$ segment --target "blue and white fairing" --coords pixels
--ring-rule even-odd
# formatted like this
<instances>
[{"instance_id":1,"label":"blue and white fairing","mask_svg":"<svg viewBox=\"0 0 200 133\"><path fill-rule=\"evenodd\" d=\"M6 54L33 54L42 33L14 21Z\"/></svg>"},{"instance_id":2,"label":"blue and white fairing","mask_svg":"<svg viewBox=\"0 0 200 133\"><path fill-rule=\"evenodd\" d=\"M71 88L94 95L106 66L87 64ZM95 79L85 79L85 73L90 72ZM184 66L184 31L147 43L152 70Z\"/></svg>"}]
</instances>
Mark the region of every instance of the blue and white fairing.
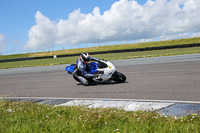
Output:
<instances>
[{"instance_id":1,"label":"blue and white fairing","mask_svg":"<svg viewBox=\"0 0 200 133\"><path fill-rule=\"evenodd\" d=\"M96 75L92 80L99 82L104 82L112 78L112 75L116 72L116 68L115 67L111 62L102 60L97 61L99 62L92 62L89 64L88 65L90 70L88 72L89 76L90 74L92 75ZM74 64L70 66L68 66L64 69L67 71L69 72L67 73L73 74L75 66L75 64Z\"/></svg>"},{"instance_id":2,"label":"blue and white fairing","mask_svg":"<svg viewBox=\"0 0 200 133\"><path fill-rule=\"evenodd\" d=\"M97 65L99 66L97 69L98 72L103 72L101 73L95 78L93 78L93 80L98 82L101 81L99 82L104 82L110 80L115 72L116 72L116 68L115 67L112 63L108 61L101 60L97 63L101 63Z\"/></svg>"}]
</instances>

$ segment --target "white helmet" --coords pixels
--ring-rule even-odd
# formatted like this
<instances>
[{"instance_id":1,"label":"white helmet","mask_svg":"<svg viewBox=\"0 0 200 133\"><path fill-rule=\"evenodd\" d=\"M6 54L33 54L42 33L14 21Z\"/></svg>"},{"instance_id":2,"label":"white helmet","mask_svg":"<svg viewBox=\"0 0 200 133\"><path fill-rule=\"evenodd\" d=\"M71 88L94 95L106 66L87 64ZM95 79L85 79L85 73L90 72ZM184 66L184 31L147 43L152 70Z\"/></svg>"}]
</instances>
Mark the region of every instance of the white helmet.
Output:
<instances>
[{"instance_id":1,"label":"white helmet","mask_svg":"<svg viewBox=\"0 0 200 133\"><path fill-rule=\"evenodd\" d=\"M90 55L87 53L82 53L80 57L83 62L88 62L90 59Z\"/></svg>"}]
</instances>

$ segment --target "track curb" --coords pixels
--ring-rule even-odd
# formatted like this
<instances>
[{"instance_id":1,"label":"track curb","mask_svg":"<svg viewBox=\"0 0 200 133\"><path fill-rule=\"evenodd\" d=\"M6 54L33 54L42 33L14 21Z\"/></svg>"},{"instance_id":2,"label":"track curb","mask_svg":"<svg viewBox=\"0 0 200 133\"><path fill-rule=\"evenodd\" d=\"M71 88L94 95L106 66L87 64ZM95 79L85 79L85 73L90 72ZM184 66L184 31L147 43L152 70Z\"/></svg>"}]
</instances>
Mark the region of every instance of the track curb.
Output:
<instances>
[{"instance_id":1,"label":"track curb","mask_svg":"<svg viewBox=\"0 0 200 133\"><path fill-rule=\"evenodd\" d=\"M199 113L200 109L200 101L186 101L166 100L161 100L141 99L119 99L99 98L67 98L47 97L0 97L0 100L13 101L31 102L40 104L51 105L56 107L61 106L86 106L90 108L115 108L122 109L126 111L155 111L166 116L175 116L180 117L188 115L200 115Z\"/></svg>"}]
</instances>

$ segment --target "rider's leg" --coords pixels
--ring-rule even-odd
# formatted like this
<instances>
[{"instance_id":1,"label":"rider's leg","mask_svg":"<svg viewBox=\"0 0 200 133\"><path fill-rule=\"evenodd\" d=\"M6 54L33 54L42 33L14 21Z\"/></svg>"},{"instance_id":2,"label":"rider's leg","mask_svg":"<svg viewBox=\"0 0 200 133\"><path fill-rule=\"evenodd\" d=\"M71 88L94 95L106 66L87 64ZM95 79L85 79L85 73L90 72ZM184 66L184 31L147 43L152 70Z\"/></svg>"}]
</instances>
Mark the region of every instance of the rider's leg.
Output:
<instances>
[{"instance_id":1,"label":"rider's leg","mask_svg":"<svg viewBox=\"0 0 200 133\"><path fill-rule=\"evenodd\" d=\"M77 76L75 75L80 81L82 84L86 86L90 84L89 83L87 79L81 76Z\"/></svg>"}]
</instances>

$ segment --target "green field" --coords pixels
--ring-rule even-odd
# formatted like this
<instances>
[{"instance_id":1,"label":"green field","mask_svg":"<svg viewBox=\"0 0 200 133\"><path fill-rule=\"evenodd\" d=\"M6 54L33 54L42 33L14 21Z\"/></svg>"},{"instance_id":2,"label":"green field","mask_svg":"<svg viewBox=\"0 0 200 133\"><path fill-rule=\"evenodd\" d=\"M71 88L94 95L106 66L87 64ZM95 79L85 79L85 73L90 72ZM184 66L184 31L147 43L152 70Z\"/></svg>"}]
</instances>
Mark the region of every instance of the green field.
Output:
<instances>
[{"instance_id":1,"label":"green field","mask_svg":"<svg viewBox=\"0 0 200 133\"><path fill-rule=\"evenodd\" d=\"M53 55L74 54L86 52L90 52L105 51L113 50L128 49L141 48L152 47L165 46L178 45L189 44L200 43L200 37L196 37L198 38L192 38L175 40L163 41L155 42L141 43L133 44L115 45L109 46L93 47L89 48L73 49L64 50L47 52L38 53L24 54L0 56L0 59L16 58L27 57L48 56ZM94 57L107 60L113 60L128 59L139 58L150 57L165 56L178 55L189 54L200 53L200 47L193 47L189 48L179 48L175 49L155 50L150 51L130 52L122 53L104 54L94 55ZM74 56L76 57L69 57L53 59L42 59L32 60L22 61L10 62L0 63L0 69L16 68L25 67L42 66L49 65L53 65L66 64L75 63L75 62L78 57L79 56Z\"/></svg>"},{"instance_id":2,"label":"green field","mask_svg":"<svg viewBox=\"0 0 200 133\"><path fill-rule=\"evenodd\" d=\"M70 54L74 54L86 52L93 52L102 51L117 50L126 49L143 48L151 47L168 46L178 45L189 44L200 43L200 37L195 37L197 38L193 38L181 39L175 40L161 41L155 42L139 43L131 44L115 45L109 46L91 47L87 48L73 49L62 50L46 52L31 53L25 54L6 55L0 56L0 59L19 58L24 57L31 57L46 56L59 55Z\"/></svg>"},{"instance_id":3,"label":"green field","mask_svg":"<svg viewBox=\"0 0 200 133\"><path fill-rule=\"evenodd\" d=\"M135 52L120 53L110 54L103 54L95 55L93 56L100 59L111 60L130 59L137 58L152 57L165 56L178 55L189 54L200 53L200 47L193 47L191 48L180 48L176 49L158 50L147 51ZM74 56L76 57L68 57L53 59L39 59L35 60L23 61L10 62L0 63L0 69L17 68L23 67L42 66L49 65L68 64L75 63L78 56Z\"/></svg>"},{"instance_id":4,"label":"green field","mask_svg":"<svg viewBox=\"0 0 200 133\"><path fill-rule=\"evenodd\" d=\"M37 104L25 102L16 102L0 101L0 132L3 133L66 133L157 133L167 133L171 132L176 133L196 133L200 131L200 117L196 115L183 117L179 118L173 117L166 117L159 114L155 112L146 112L142 111L132 112L127 112L123 110L111 108L103 109L102 108L96 109L92 109L85 107L57 107Z\"/></svg>"}]
</instances>

